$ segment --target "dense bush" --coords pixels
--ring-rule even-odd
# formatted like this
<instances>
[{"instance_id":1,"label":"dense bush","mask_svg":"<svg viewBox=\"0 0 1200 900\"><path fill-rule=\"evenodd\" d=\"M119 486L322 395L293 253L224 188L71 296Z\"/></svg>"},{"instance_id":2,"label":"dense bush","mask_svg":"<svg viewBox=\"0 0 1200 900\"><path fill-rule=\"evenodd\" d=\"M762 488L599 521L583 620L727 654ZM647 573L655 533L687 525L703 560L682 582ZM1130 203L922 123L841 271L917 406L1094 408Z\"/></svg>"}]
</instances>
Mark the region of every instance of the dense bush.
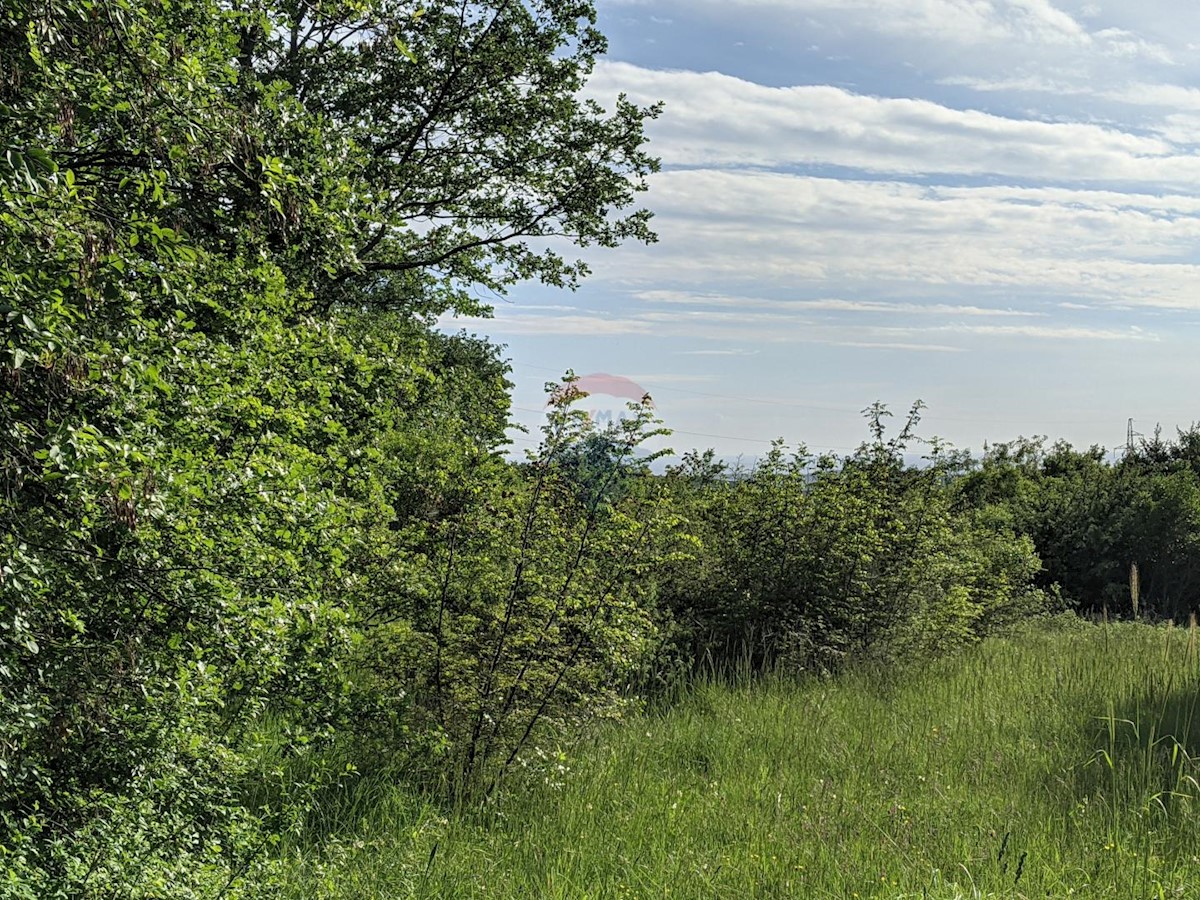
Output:
<instances>
[{"instance_id":1,"label":"dense bush","mask_svg":"<svg viewBox=\"0 0 1200 900\"><path fill-rule=\"evenodd\" d=\"M572 285L585 268L540 246L549 234L597 245L650 237L647 212L627 209L655 162L641 151L646 111L620 101L611 115L577 96L602 41L589 3L427 4L83 0L16 1L0 8L0 815L0 897L263 897L260 870L279 831L299 815L322 767L306 763L311 785L295 785L293 763L348 724L356 685L347 666L364 637L365 563L414 520L454 520L456 478L498 450L507 416L506 382L494 348L433 333L435 317L453 309L479 311L478 286L500 291L523 278ZM268 751L260 746L266 721L278 723Z\"/></svg>"},{"instance_id":2,"label":"dense bush","mask_svg":"<svg viewBox=\"0 0 1200 900\"><path fill-rule=\"evenodd\" d=\"M1030 541L1018 535L1002 517L956 507L954 483L966 461L934 444L923 465L907 466L903 454L915 439L918 405L896 437L885 439L881 406L869 410L873 439L847 458L813 457L802 449L788 456L780 443L749 472L725 473L697 456L671 472L678 503L689 512L702 548L663 580L665 601L689 630L695 658L729 663L742 657L755 668L784 661L789 666L832 668L851 655L892 659L944 651L973 640L991 628L1040 609L1044 599L1030 582L1040 566Z\"/></svg>"},{"instance_id":3,"label":"dense bush","mask_svg":"<svg viewBox=\"0 0 1200 900\"><path fill-rule=\"evenodd\" d=\"M1078 605L1120 604L1130 565L1138 563L1146 606L1182 613L1200 585L1200 436L1147 443L1113 467L1096 454L1024 443L992 451L978 469L934 444L922 465L906 462L919 411L889 440L882 406L870 410L871 441L845 459L775 449L749 472L727 472L709 455L693 455L661 477L641 443L658 430L647 404L603 430L574 409L571 381L553 393L543 445L523 464L504 458L510 387L499 347L434 328L441 314L484 311L480 296L528 279L572 287L586 268L544 247L550 237L603 246L652 237L646 211L629 208L657 163L642 151L647 110L619 100L610 114L579 95L602 44L590 2L401 3L19 0L0 9L0 824L0 898L269 897L273 844L312 819L314 797L362 766L419 783L440 801L486 801L505 777L557 733L621 711L678 670L737 661L830 670L850 658L925 659L1040 609L1056 584Z\"/></svg>"},{"instance_id":4,"label":"dense bush","mask_svg":"<svg viewBox=\"0 0 1200 900\"><path fill-rule=\"evenodd\" d=\"M1083 612L1128 616L1135 612L1131 592L1131 568L1136 565L1140 611L1163 617L1185 617L1195 610L1196 597L1200 595L1200 470L1196 465L1200 434L1194 429L1180 433L1176 443L1156 437L1130 448L1117 463L1108 463L1100 447L1079 452L1061 441L1047 448L1041 440L1023 440L991 447L978 469L963 480L961 492L964 503L1008 518L1018 530L1032 539L1044 566L1038 581L1045 587L1058 586L1071 606Z\"/></svg>"},{"instance_id":5,"label":"dense bush","mask_svg":"<svg viewBox=\"0 0 1200 900\"><path fill-rule=\"evenodd\" d=\"M648 407L637 407L628 418L601 430L571 404L575 395L569 389L554 398L541 446L523 466L483 459L455 485L455 508L433 519L412 518L380 539L380 553L368 568L367 588L355 604L361 641L355 663L360 697L351 739L368 754L381 751L408 774L443 784L453 797L486 796L546 729L618 713L630 700L622 691L655 637L650 574L671 523L647 467L654 455L640 455L638 446L655 432ZM577 455L599 444L609 449L581 478Z\"/></svg>"}]
</instances>

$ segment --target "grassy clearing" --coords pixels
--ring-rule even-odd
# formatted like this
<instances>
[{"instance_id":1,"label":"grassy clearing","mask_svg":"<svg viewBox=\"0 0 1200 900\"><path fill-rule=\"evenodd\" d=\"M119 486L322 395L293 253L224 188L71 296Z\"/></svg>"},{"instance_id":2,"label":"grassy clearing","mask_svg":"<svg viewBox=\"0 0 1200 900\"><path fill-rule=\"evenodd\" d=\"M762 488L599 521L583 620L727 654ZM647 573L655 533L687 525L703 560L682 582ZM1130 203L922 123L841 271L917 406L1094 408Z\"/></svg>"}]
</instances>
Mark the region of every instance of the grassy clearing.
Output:
<instances>
[{"instance_id":1,"label":"grassy clearing","mask_svg":"<svg viewBox=\"0 0 1200 900\"><path fill-rule=\"evenodd\" d=\"M538 759L528 786L485 814L443 816L398 788L362 781L327 809L326 829L341 836L320 853L299 844L288 850L294 896L308 898L479 897L647 897L964 898L977 897L1200 898L1200 678L1196 630L1119 625L1088 626L986 642L970 652L904 676L887 678L865 673L829 682L702 685L671 709L611 728L564 760Z\"/></svg>"}]
</instances>

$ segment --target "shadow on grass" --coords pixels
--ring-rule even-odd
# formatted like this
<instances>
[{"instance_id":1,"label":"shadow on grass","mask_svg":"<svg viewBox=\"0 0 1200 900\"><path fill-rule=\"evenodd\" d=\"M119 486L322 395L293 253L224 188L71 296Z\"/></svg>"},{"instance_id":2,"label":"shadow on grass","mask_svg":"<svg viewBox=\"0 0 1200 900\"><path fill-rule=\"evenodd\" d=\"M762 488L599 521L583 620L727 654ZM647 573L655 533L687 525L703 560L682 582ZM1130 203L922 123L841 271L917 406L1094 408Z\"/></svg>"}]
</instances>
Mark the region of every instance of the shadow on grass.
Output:
<instances>
[{"instance_id":1,"label":"shadow on grass","mask_svg":"<svg viewBox=\"0 0 1200 900\"><path fill-rule=\"evenodd\" d=\"M1113 826L1131 816L1154 814L1154 826L1171 825L1177 814L1192 813L1188 820L1194 823L1194 814L1200 813L1200 686L1190 684L1178 689L1153 688L1129 700L1111 705L1105 714L1090 716L1084 726L1092 757L1081 761L1066 781L1058 780L1060 789L1065 784L1070 790L1070 803L1101 801L1111 813Z\"/></svg>"}]
</instances>

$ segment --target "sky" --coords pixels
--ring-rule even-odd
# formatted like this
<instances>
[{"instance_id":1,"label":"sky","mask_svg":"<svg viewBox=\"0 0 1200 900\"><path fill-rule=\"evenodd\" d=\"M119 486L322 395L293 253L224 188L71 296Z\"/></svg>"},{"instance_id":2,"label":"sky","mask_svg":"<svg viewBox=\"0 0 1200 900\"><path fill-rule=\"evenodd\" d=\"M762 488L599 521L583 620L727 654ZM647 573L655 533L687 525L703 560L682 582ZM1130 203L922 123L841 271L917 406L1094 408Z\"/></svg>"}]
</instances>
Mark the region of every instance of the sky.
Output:
<instances>
[{"instance_id":1,"label":"sky","mask_svg":"<svg viewBox=\"0 0 1200 900\"><path fill-rule=\"evenodd\" d=\"M987 444L1040 434L1081 446L1121 447L1131 418L1140 434L1191 426L1200 416L1200 7L1161 0L598 0L599 24L611 42L587 89L602 104L623 92L638 103L664 102L664 112L648 129L650 150L663 160L642 203L654 211L658 243L583 254L593 273L574 294L524 284L497 301L494 319L450 322L504 344L512 366L514 419L532 429L514 447L528 446L543 418L543 384L567 371L621 375L649 391L676 451L713 447L721 455L754 459L777 437L819 451L849 452L868 436L861 410L880 400L900 418L915 400L927 404L919 433L977 453ZM598 414L621 410L623 399L596 394L587 401Z\"/></svg>"}]
</instances>

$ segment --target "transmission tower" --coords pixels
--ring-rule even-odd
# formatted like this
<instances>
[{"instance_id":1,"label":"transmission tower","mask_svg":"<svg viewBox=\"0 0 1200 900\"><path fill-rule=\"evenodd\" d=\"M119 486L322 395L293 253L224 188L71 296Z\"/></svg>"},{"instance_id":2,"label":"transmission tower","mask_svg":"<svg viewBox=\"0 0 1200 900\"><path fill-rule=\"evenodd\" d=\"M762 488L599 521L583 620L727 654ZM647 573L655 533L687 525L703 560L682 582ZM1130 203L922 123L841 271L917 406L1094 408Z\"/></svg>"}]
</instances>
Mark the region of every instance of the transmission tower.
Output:
<instances>
[{"instance_id":1,"label":"transmission tower","mask_svg":"<svg viewBox=\"0 0 1200 900\"><path fill-rule=\"evenodd\" d=\"M1127 437L1125 450L1126 455L1133 454L1136 439L1144 437L1144 434L1134 431L1134 419L1129 417L1127 425Z\"/></svg>"}]
</instances>

